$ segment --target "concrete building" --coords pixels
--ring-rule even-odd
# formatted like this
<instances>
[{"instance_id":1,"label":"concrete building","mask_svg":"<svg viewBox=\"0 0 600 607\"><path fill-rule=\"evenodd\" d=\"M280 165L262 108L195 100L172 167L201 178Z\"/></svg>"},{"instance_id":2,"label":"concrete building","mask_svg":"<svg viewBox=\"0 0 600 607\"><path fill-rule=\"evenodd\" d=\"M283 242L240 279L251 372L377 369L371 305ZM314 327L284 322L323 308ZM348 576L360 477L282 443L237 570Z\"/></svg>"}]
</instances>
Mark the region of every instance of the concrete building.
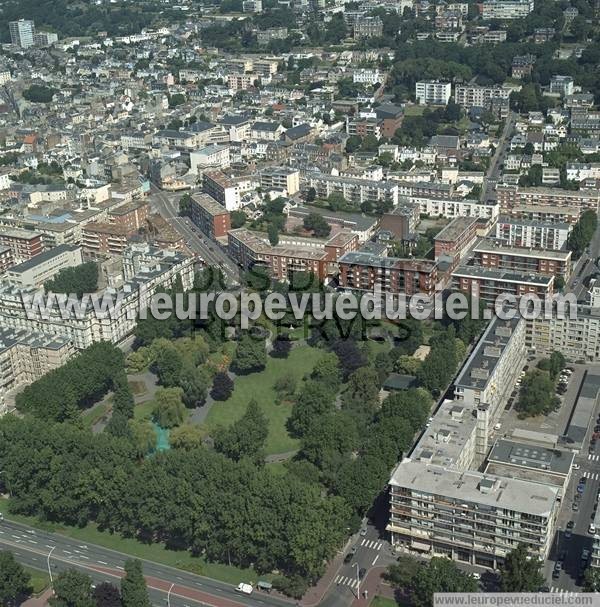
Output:
<instances>
[{"instance_id":1,"label":"concrete building","mask_svg":"<svg viewBox=\"0 0 600 607\"><path fill-rule=\"evenodd\" d=\"M376 16L359 16L354 21L354 28L353 33L355 41L356 40L364 38L381 37L383 33L383 23L380 17Z\"/></svg>"},{"instance_id":2,"label":"concrete building","mask_svg":"<svg viewBox=\"0 0 600 607\"><path fill-rule=\"evenodd\" d=\"M572 253L568 251L562 251L510 246L503 245L492 239L482 239L473 249L473 259L476 265L483 267L514 271L523 274L539 274L553 276L560 276L567 282L571 274L572 268Z\"/></svg>"},{"instance_id":3,"label":"concrete building","mask_svg":"<svg viewBox=\"0 0 600 607\"><path fill-rule=\"evenodd\" d=\"M434 257L436 260L443 255L447 255L453 258L455 263L459 261L473 244L476 240L479 223L477 219L472 217L458 217L453 220L434 237Z\"/></svg>"},{"instance_id":4,"label":"concrete building","mask_svg":"<svg viewBox=\"0 0 600 607\"><path fill-rule=\"evenodd\" d=\"M34 46L35 25L34 21L21 19L17 21L13 21L9 23L9 28L11 40L11 43L24 49Z\"/></svg>"},{"instance_id":5,"label":"concrete building","mask_svg":"<svg viewBox=\"0 0 600 607\"><path fill-rule=\"evenodd\" d=\"M514 295L517 299L524 295L532 294L544 299L553 295L554 289L554 276L547 276L539 274L530 274L498 269L492 269L462 265L452 272L452 288L465 292L471 296L493 306L500 296Z\"/></svg>"},{"instance_id":6,"label":"concrete building","mask_svg":"<svg viewBox=\"0 0 600 607\"><path fill-rule=\"evenodd\" d=\"M132 332L136 325L139 312L147 309L152 296L157 290L170 288L179 276L185 290L189 290L193 284L195 259L172 250L158 249L145 245L136 245L132 250L123 252L123 259L125 283L121 289L107 288L97 294L99 301L110 299L114 304L112 313L98 314L91 305L80 313L67 316L55 305L41 310L28 303L43 295L43 289L32 287L17 287L13 285L0 285L0 326L19 330L34 331L66 339L78 349L84 349L99 341L120 342ZM138 269L133 276L125 271L128 267Z\"/></svg>"},{"instance_id":7,"label":"concrete building","mask_svg":"<svg viewBox=\"0 0 600 607\"><path fill-rule=\"evenodd\" d=\"M415 85L415 94L417 102L422 105L424 104L431 105L446 105L450 99L451 95L451 83L434 80L427 80L425 81L417 81Z\"/></svg>"},{"instance_id":8,"label":"concrete building","mask_svg":"<svg viewBox=\"0 0 600 607\"><path fill-rule=\"evenodd\" d=\"M379 201L389 202L394 206L398 204L398 184L390 181L376 181L351 177L346 177L330 175L322 173L310 173L306 175L307 188L315 188L318 198L326 198L331 194L335 192L342 194L346 200L359 204L366 202L376 203Z\"/></svg>"},{"instance_id":9,"label":"concrete building","mask_svg":"<svg viewBox=\"0 0 600 607\"><path fill-rule=\"evenodd\" d=\"M40 253L44 250L43 237L41 233L28 230L0 227L0 246L10 249L14 263L20 263L27 260Z\"/></svg>"},{"instance_id":10,"label":"concrete building","mask_svg":"<svg viewBox=\"0 0 600 607\"><path fill-rule=\"evenodd\" d=\"M495 19L504 20L508 20L524 18L534 10L534 0L484 0L483 5L482 16L484 20L491 20Z\"/></svg>"},{"instance_id":11,"label":"concrete building","mask_svg":"<svg viewBox=\"0 0 600 607\"><path fill-rule=\"evenodd\" d=\"M13 257L10 248L0 246L0 275L4 273L7 269L14 265Z\"/></svg>"},{"instance_id":12,"label":"concrete building","mask_svg":"<svg viewBox=\"0 0 600 607\"><path fill-rule=\"evenodd\" d=\"M235 182L224 173L220 171L208 171L203 174L203 190L225 207L227 211L239 210L241 204L240 187Z\"/></svg>"},{"instance_id":13,"label":"concrete building","mask_svg":"<svg viewBox=\"0 0 600 607\"><path fill-rule=\"evenodd\" d=\"M505 216L501 216L496 224L495 229L495 238L507 246L512 246L559 251L563 249L567 241L572 226L567 223L545 223L535 220L515 219Z\"/></svg>"},{"instance_id":14,"label":"concrete building","mask_svg":"<svg viewBox=\"0 0 600 607\"><path fill-rule=\"evenodd\" d=\"M196 226L212 240L226 237L228 232L231 228L230 214L223 205L220 204L207 194L194 194L191 198L191 219Z\"/></svg>"},{"instance_id":15,"label":"concrete building","mask_svg":"<svg viewBox=\"0 0 600 607\"><path fill-rule=\"evenodd\" d=\"M441 216L449 219L453 219L459 217L470 217L495 220L499 214L499 205L496 203L490 203L472 199L454 198L445 197L441 198L417 195L410 195L410 202L420 205L420 213L433 217L437 217Z\"/></svg>"},{"instance_id":16,"label":"concrete building","mask_svg":"<svg viewBox=\"0 0 600 607\"><path fill-rule=\"evenodd\" d=\"M562 97L566 97L572 95L574 91L574 81L571 76L553 75L550 81L550 91L551 93L560 95Z\"/></svg>"},{"instance_id":17,"label":"concrete building","mask_svg":"<svg viewBox=\"0 0 600 607\"><path fill-rule=\"evenodd\" d=\"M292 196L300 190L300 174L299 170L288 167L271 167L260 172L260 185L263 190L276 189L285 190L285 196Z\"/></svg>"},{"instance_id":18,"label":"concrete building","mask_svg":"<svg viewBox=\"0 0 600 607\"><path fill-rule=\"evenodd\" d=\"M510 90L501 86L457 85L455 88L455 103L465 108L478 107L489 107L493 99L509 99L510 94Z\"/></svg>"},{"instance_id":19,"label":"concrete building","mask_svg":"<svg viewBox=\"0 0 600 607\"><path fill-rule=\"evenodd\" d=\"M129 235L133 235L141 229L146 227L148 216L149 204L143 200L133 200L109 210L108 215L109 222L115 225L124 227L127 231Z\"/></svg>"},{"instance_id":20,"label":"concrete building","mask_svg":"<svg viewBox=\"0 0 600 607\"><path fill-rule=\"evenodd\" d=\"M350 252L339 259L339 285L341 289L364 291L372 291L377 288L386 293L403 293L407 295L422 293L433 295L435 291L438 277L438 267L436 262L423 259L406 259L390 257L383 257L371 253L359 252Z\"/></svg>"},{"instance_id":21,"label":"concrete building","mask_svg":"<svg viewBox=\"0 0 600 607\"><path fill-rule=\"evenodd\" d=\"M75 354L75 349L68 338L58 335L51 335L23 329L0 327L0 416L7 412L5 396L8 391L33 383L47 373L65 364Z\"/></svg>"},{"instance_id":22,"label":"concrete building","mask_svg":"<svg viewBox=\"0 0 600 607\"><path fill-rule=\"evenodd\" d=\"M129 244L129 230L124 226L107 223L94 222L87 224L83 230L82 240L82 244L85 254L94 257L98 257L109 254L115 255L119 255L123 253Z\"/></svg>"},{"instance_id":23,"label":"concrete building","mask_svg":"<svg viewBox=\"0 0 600 607\"><path fill-rule=\"evenodd\" d=\"M198 175L203 169L222 169L230 167L230 149L228 145L217 144L213 144L190 153L190 173Z\"/></svg>"},{"instance_id":24,"label":"concrete building","mask_svg":"<svg viewBox=\"0 0 600 607\"><path fill-rule=\"evenodd\" d=\"M59 245L59 246L39 254L26 261L12 267L6 273L5 280L10 284L22 287L31 286L39 287L43 285L46 281L50 280L63 269L75 267L83 263L82 251L80 247L73 245Z\"/></svg>"},{"instance_id":25,"label":"concrete building","mask_svg":"<svg viewBox=\"0 0 600 607\"><path fill-rule=\"evenodd\" d=\"M514 207L519 207L523 205L546 205L558 207L566 206L579 208L581 211L589 209L598 212L600 205L600 191L568 190L559 188L537 187L529 188L516 186L498 185L497 190L497 198L503 212Z\"/></svg>"}]
</instances>

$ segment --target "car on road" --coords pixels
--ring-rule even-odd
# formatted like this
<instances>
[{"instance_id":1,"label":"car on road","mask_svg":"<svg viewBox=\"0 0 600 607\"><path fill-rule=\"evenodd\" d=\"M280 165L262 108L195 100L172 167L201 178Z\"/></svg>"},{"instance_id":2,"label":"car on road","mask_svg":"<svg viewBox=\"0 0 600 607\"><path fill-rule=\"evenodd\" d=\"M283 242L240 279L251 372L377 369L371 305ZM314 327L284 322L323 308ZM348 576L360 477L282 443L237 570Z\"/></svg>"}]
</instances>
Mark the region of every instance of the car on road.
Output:
<instances>
[{"instance_id":1,"label":"car on road","mask_svg":"<svg viewBox=\"0 0 600 607\"><path fill-rule=\"evenodd\" d=\"M361 580L365 577L367 572L366 568L360 568L359 571L359 579L361 579Z\"/></svg>"},{"instance_id":2,"label":"car on road","mask_svg":"<svg viewBox=\"0 0 600 607\"><path fill-rule=\"evenodd\" d=\"M360 530L360 536L364 536L363 537L367 535L367 529L368 528L364 527Z\"/></svg>"},{"instance_id":3,"label":"car on road","mask_svg":"<svg viewBox=\"0 0 600 607\"><path fill-rule=\"evenodd\" d=\"M253 591L253 586L249 584L245 583L239 583L235 590L241 593L250 595Z\"/></svg>"},{"instance_id":4,"label":"car on road","mask_svg":"<svg viewBox=\"0 0 600 607\"><path fill-rule=\"evenodd\" d=\"M555 568L552 573L552 578L554 579L558 579L560 576L560 566L557 570L557 568Z\"/></svg>"},{"instance_id":5,"label":"car on road","mask_svg":"<svg viewBox=\"0 0 600 607\"><path fill-rule=\"evenodd\" d=\"M580 495L581 494L583 493L585 489L585 485L581 483L577 485L577 491Z\"/></svg>"},{"instance_id":6,"label":"car on road","mask_svg":"<svg viewBox=\"0 0 600 607\"><path fill-rule=\"evenodd\" d=\"M590 553L591 552L587 549L583 549L581 557L581 559L584 563L585 562L589 559Z\"/></svg>"},{"instance_id":7,"label":"car on road","mask_svg":"<svg viewBox=\"0 0 600 607\"><path fill-rule=\"evenodd\" d=\"M591 522L588 528L588 533L592 535L593 535L596 533L596 529L594 524L592 523Z\"/></svg>"},{"instance_id":8,"label":"car on road","mask_svg":"<svg viewBox=\"0 0 600 607\"><path fill-rule=\"evenodd\" d=\"M564 532L564 536L565 540L570 540L572 536L572 531L569 529L568 529Z\"/></svg>"},{"instance_id":9,"label":"car on road","mask_svg":"<svg viewBox=\"0 0 600 607\"><path fill-rule=\"evenodd\" d=\"M580 465L576 463L575 462L572 466L573 471L574 470L578 470L580 469Z\"/></svg>"},{"instance_id":10,"label":"car on road","mask_svg":"<svg viewBox=\"0 0 600 607\"><path fill-rule=\"evenodd\" d=\"M566 524L567 529L572 530L574 527L574 522L575 521L571 520L569 522L568 520L567 526Z\"/></svg>"},{"instance_id":11,"label":"car on road","mask_svg":"<svg viewBox=\"0 0 600 607\"><path fill-rule=\"evenodd\" d=\"M577 503L575 501L572 505L572 510L573 512L577 512L579 511L579 507Z\"/></svg>"}]
</instances>

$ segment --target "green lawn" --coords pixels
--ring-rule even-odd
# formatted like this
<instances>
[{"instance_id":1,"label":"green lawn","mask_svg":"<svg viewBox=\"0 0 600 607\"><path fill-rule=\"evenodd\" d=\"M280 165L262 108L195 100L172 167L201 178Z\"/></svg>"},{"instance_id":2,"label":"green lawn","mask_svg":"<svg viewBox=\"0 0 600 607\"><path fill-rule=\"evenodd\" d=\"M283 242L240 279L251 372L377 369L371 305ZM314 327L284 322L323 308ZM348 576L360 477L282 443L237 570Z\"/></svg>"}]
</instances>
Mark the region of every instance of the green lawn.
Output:
<instances>
[{"instance_id":1,"label":"green lawn","mask_svg":"<svg viewBox=\"0 0 600 607\"><path fill-rule=\"evenodd\" d=\"M161 544L147 544L104 531L99 531L95 525L90 524L82 528L56 524L39 521L37 518L8 514L8 500L0 499L0 511L9 519L49 532L58 533L78 540L84 543L88 542L129 555L199 574L228 583L237 585L240 581L249 582L256 582L259 577L252 569L244 569L217 563L208 563L204 559L191 556L189 552L168 550ZM263 578L270 579L270 576L259 576Z\"/></svg>"},{"instance_id":2,"label":"green lawn","mask_svg":"<svg viewBox=\"0 0 600 607\"><path fill-rule=\"evenodd\" d=\"M206 425L209 431L218 426L227 426L238 419L244 414L249 400L253 398L258 402L269 421L269 432L265 450L267 455L291 451L298 448L298 441L289 436L286 429L286 423L291 411L291 404L275 405L275 397L274 384L279 377L286 374L293 374L299 382L305 374L311 372L320 353L318 349L305 345L293 348L287 359L276 359L269 357L264 371L236 378L234 391L232 395L227 401L214 403L206 419Z\"/></svg>"},{"instance_id":3,"label":"green lawn","mask_svg":"<svg viewBox=\"0 0 600 607\"><path fill-rule=\"evenodd\" d=\"M27 567L23 567L25 571L30 574L31 578L30 584L34 595L39 595L48 587L49 583L49 576L45 573L41 571Z\"/></svg>"},{"instance_id":4,"label":"green lawn","mask_svg":"<svg viewBox=\"0 0 600 607\"><path fill-rule=\"evenodd\" d=\"M149 400L142 403L135 405L134 410L134 419L138 420L143 419L150 419L154 408L155 404L154 400Z\"/></svg>"},{"instance_id":5,"label":"green lawn","mask_svg":"<svg viewBox=\"0 0 600 607\"><path fill-rule=\"evenodd\" d=\"M84 426L91 428L106 415L112 406L112 400L110 399L106 401L103 401L96 405L92 408L84 412L81 416Z\"/></svg>"},{"instance_id":6,"label":"green lawn","mask_svg":"<svg viewBox=\"0 0 600 607\"><path fill-rule=\"evenodd\" d=\"M422 116L427 106L423 105L410 105L405 107L404 114L406 116Z\"/></svg>"}]
</instances>

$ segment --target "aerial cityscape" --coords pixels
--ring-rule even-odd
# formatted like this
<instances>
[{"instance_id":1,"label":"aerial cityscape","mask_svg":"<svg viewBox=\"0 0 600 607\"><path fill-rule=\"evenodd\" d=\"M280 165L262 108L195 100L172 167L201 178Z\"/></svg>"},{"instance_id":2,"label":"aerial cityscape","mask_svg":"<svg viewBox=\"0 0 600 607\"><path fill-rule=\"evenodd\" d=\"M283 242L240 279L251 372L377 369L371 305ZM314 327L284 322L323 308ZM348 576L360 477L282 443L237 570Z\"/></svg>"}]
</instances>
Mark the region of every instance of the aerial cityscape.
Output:
<instances>
[{"instance_id":1,"label":"aerial cityscape","mask_svg":"<svg viewBox=\"0 0 600 607\"><path fill-rule=\"evenodd\" d=\"M431 607L520 604L600 606L600 0L0 0L0 606L9 607Z\"/></svg>"}]
</instances>

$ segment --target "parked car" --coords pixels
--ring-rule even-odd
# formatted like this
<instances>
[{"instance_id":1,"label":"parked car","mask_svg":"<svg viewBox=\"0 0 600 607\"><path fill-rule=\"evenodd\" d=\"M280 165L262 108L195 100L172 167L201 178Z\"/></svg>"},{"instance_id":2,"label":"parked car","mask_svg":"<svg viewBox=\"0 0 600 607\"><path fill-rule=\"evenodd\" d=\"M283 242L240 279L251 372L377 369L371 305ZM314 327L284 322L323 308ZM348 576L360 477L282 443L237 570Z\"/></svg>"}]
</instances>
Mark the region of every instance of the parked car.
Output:
<instances>
[{"instance_id":1,"label":"parked car","mask_svg":"<svg viewBox=\"0 0 600 607\"><path fill-rule=\"evenodd\" d=\"M571 520L567 523L566 528L572 530L574 527L574 522L575 521Z\"/></svg>"},{"instance_id":2,"label":"parked car","mask_svg":"<svg viewBox=\"0 0 600 607\"><path fill-rule=\"evenodd\" d=\"M577 503L575 501L572 505L572 510L573 512L577 512L579 511L579 507Z\"/></svg>"}]
</instances>

